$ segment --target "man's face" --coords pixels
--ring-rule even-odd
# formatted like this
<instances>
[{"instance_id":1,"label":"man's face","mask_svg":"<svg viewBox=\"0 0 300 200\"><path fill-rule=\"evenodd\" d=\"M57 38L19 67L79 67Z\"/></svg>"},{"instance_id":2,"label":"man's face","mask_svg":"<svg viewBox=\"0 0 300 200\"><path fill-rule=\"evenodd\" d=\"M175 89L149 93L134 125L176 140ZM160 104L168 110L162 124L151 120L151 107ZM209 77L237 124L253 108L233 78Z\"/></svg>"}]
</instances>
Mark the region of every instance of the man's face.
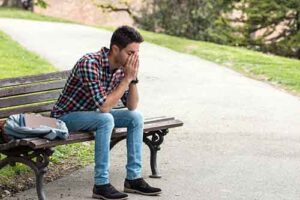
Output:
<instances>
[{"instance_id":1,"label":"man's face","mask_svg":"<svg viewBox=\"0 0 300 200\"><path fill-rule=\"evenodd\" d=\"M138 53L139 51L139 45L141 44L137 43L133 42L133 43L128 44L126 47L119 51L117 57L117 61L119 65L124 67L126 63L127 60L131 54Z\"/></svg>"}]
</instances>

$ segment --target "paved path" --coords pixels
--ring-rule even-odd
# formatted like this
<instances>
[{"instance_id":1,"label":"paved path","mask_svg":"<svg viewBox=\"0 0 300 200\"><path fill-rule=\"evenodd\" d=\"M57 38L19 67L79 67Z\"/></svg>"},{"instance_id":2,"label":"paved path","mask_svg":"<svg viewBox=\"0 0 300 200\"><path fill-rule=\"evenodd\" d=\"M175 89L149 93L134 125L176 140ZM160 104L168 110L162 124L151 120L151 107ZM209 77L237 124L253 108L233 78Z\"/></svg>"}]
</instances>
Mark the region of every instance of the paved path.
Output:
<instances>
[{"instance_id":1,"label":"paved path","mask_svg":"<svg viewBox=\"0 0 300 200\"><path fill-rule=\"evenodd\" d=\"M226 68L190 55L183 54L151 44L144 43L141 50L140 93L142 97L140 109L146 116L169 115L177 117L185 122L185 126L176 130L172 130L166 138L159 156L160 171L164 178L158 180L147 178L148 181L163 188L164 192L161 196L156 198L151 197L144 198L134 195L130 195L130 199L166 199L244 200L295 200L300 198L300 100L296 97L279 90L265 83L247 78L238 73ZM0 19L0 28L29 49L39 53L61 69L69 69L83 53L97 50L103 45L108 45L111 33L94 28L78 25L17 20ZM46 185L46 191L50 200L65 199L90 199L92 184L93 167L90 166L71 175ZM112 152L111 182L121 190L124 176L125 151L124 142L116 147ZM144 156L144 176L151 174L148 162L149 152L145 147ZM35 190L30 190L18 195L19 199L30 199L35 198Z\"/></svg>"}]
</instances>

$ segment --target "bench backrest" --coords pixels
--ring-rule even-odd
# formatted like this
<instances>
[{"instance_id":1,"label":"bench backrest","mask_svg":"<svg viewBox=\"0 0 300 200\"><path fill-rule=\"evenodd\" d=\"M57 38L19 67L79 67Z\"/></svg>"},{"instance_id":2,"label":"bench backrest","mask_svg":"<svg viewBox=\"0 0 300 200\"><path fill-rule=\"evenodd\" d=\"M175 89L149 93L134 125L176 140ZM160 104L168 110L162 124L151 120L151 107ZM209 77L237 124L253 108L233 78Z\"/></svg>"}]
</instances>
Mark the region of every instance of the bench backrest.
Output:
<instances>
[{"instance_id":1,"label":"bench backrest","mask_svg":"<svg viewBox=\"0 0 300 200\"><path fill-rule=\"evenodd\" d=\"M51 73L35 75L13 78L9 78L0 80L0 118L7 118L9 115L14 114L26 112L45 113L43 114L48 115L57 99L65 84L66 80L69 75L71 71L70 70L66 71L56 72Z\"/></svg>"}]
</instances>

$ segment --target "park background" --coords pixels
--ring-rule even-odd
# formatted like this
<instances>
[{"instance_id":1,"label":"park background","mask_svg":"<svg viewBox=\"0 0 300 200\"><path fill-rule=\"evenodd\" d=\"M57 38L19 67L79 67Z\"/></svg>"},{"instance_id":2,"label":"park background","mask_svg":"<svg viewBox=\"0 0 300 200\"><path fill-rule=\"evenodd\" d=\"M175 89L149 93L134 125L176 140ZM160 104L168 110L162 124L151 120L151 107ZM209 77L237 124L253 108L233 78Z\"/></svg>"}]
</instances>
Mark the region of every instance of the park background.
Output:
<instances>
[{"instance_id":1,"label":"park background","mask_svg":"<svg viewBox=\"0 0 300 200\"><path fill-rule=\"evenodd\" d=\"M296 0L281 1L277 0L226 0L214 1L208 0L168 1L164 0L142 1L135 0L103 1L97 0L69 1L49 0L45 1L39 0L34 2L13 0L1 0L0 18L19 18L35 20L85 24L91 26L102 28L111 31L116 27L125 24L131 25L139 28L147 41L162 46L181 52L197 56L235 70L251 78L266 82L293 95L299 97L300 91L300 2ZM36 54L28 51L15 42L4 32L0 32L0 67L1 71L0 78L4 78L48 72L57 70L55 66ZM69 147L59 147L52 159L53 163L52 169L53 173L49 174L47 180L51 181L93 162L93 142L82 145L75 144ZM27 168L21 165L0 170L1 181L0 192L2 197L8 196L31 187L33 183L32 175ZM23 181L14 181L23 177Z\"/></svg>"}]
</instances>

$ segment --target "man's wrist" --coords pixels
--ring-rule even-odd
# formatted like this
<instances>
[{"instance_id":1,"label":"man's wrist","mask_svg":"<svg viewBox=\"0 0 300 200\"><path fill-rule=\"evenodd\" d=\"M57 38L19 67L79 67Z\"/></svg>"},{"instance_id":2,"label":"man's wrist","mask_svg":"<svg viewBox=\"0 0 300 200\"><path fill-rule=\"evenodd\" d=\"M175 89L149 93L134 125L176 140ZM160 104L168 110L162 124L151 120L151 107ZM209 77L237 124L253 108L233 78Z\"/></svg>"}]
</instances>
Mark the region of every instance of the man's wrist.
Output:
<instances>
[{"instance_id":1,"label":"man's wrist","mask_svg":"<svg viewBox=\"0 0 300 200\"><path fill-rule=\"evenodd\" d=\"M130 84L137 84L139 81L137 77L136 79L131 81Z\"/></svg>"},{"instance_id":2,"label":"man's wrist","mask_svg":"<svg viewBox=\"0 0 300 200\"><path fill-rule=\"evenodd\" d=\"M126 78L124 78L123 81L127 86L130 85L131 81L130 79Z\"/></svg>"}]
</instances>

